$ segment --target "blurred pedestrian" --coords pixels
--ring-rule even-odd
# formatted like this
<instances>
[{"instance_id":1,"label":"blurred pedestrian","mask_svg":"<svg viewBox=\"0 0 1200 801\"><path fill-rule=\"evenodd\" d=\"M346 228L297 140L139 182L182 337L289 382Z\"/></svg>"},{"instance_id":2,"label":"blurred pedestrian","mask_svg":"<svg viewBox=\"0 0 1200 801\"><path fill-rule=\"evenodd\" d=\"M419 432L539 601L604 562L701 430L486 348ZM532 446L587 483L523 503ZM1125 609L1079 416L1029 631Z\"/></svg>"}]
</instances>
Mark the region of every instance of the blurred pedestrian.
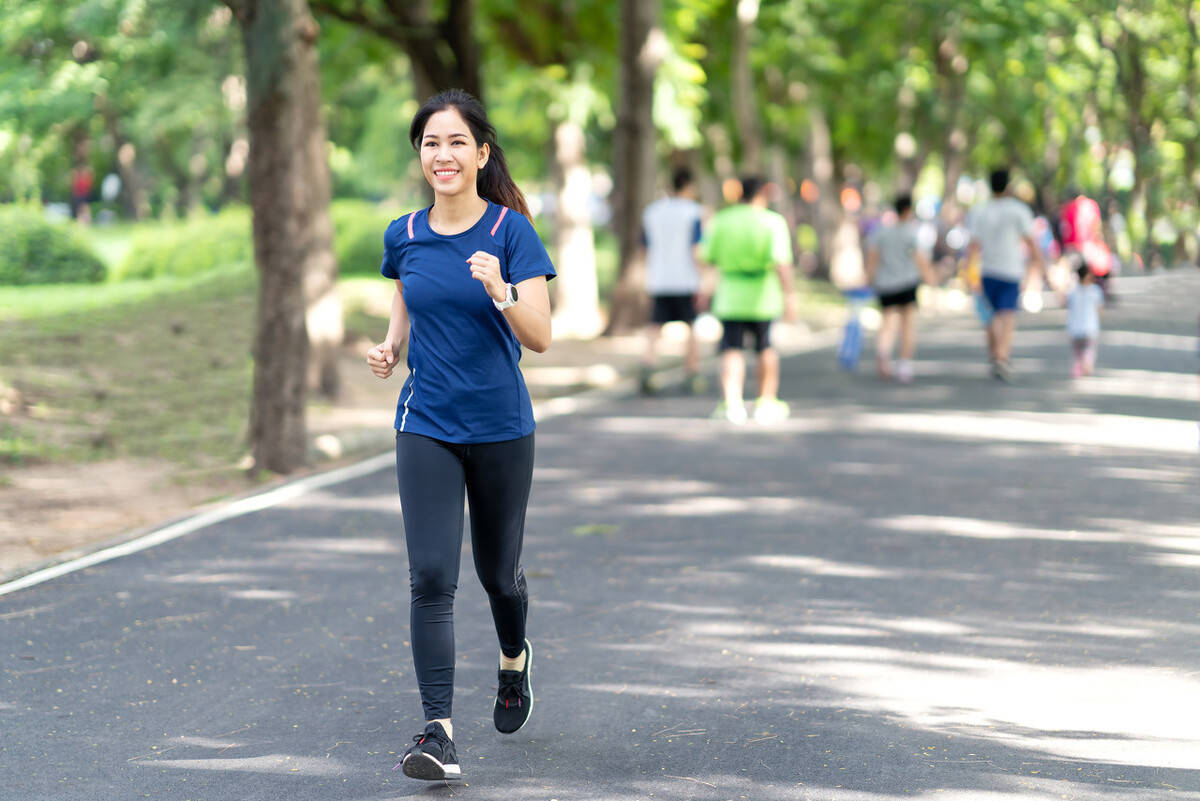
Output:
<instances>
[{"instance_id":1,"label":"blurred pedestrian","mask_svg":"<svg viewBox=\"0 0 1200 801\"><path fill-rule=\"evenodd\" d=\"M1071 342L1074 356L1071 374L1074 378L1091 374L1094 370L1100 326L1100 313L1104 303L1104 294L1091 267L1084 262L1077 266L1077 283L1070 291L1067 298L1067 329Z\"/></svg>"},{"instance_id":2,"label":"blurred pedestrian","mask_svg":"<svg viewBox=\"0 0 1200 801\"><path fill-rule=\"evenodd\" d=\"M1031 269L1026 264L1026 252L1030 258L1030 265L1043 272L1044 264L1040 250L1033 238L1033 213L1026 204L1009 194L1009 174L1007 169L997 169L989 175L993 197L972 213L970 255L979 258L982 292L991 313L987 328L987 345L992 376L999 380L1011 381L1011 352L1016 322L1016 313L1023 286L1030 278ZM1021 251L1023 242L1027 251Z\"/></svg>"},{"instance_id":3,"label":"blurred pedestrian","mask_svg":"<svg viewBox=\"0 0 1200 801\"><path fill-rule=\"evenodd\" d=\"M498 686L493 715L495 728L507 734L523 727L533 704L530 676L532 651L526 632L528 596L520 559L534 457L534 424L530 399L518 365L522 346L542 353L552 340L547 282L556 272L529 219L525 198L510 176L494 131L477 99L454 89L427 100L412 120L409 136L434 195L433 205L392 221L385 234L382 273L396 282L387 337L367 352L368 367L380 378L390 377L406 340L408 374L399 396L395 420L397 473L410 569L412 652L426 724L397 767L412 778L435 780L461 777L451 721L455 657L453 607L462 547L464 497L469 501L474 565L489 600L500 648Z\"/></svg>"},{"instance_id":4,"label":"blurred pedestrian","mask_svg":"<svg viewBox=\"0 0 1200 801\"><path fill-rule=\"evenodd\" d=\"M700 274L697 264L702 231L702 208L696 200L696 189L692 174L687 168L678 168L672 176L672 195L652 202L643 212L642 230L647 270L646 284L651 303L650 319L645 328L645 347L640 376L640 389L643 394L653 394L652 378L657 359L657 347L663 324L678 321L688 325L688 335L684 360L686 389L695 395L705 390L699 371L699 346L694 324L697 313L696 302L700 287Z\"/></svg>"},{"instance_id":5,"label":"blurred pedestrian","mask_svg":"<svg viewBox=\"0 0 1200 801\"><path fill-rule=\"evenodd\" d=\"M88 225L91 221L91 209L90 205L94 184L94 175L90 166L84 165L73 169L71 176L71 211L74 218L81 224Z\"/></svg>"},{"instance_id":6,"label":"blurred pedestrian","mask_svg":"<svg viewBox=\"0 0 1200 801\"><path fill-rule=\"evenodd\" d=\"M791 242L787 224L783 216L769 209L768 186L758 177L742 178L742 194L739 202L720 211L712 219L705 234L703 246L703 261L714 268L709 280L715 279L712 300L712 313L722 322L721 365L722 402L714 415L736 423L744 423L749 417L744 403L745 361L742 350L751 337L757 356L758 397L755 402L754 417L757 422L768 423L785 419L789 412L787 404L779 399L780 359L770 340L772 322L784 313L790 321L796 317ZM707 287L702 294L706 299L710 291Z\"/></svg>"},{"instance_id":7,"label":"blurred pedestrian","mask_svg":"<svg viewBox=\"0 0 1200 801\"><path fill-rule=\"evenodd\" d=\"M917 291L922 281L931 284L936 283L929 260L919 247L917 229L911 196L903 193L897 197L894 204L896 218L875 228L867 237L866 276L878 296L882 314L881 326L877 338L877 371L881 378L894 378L902 383L912 382L913 376L913 361L916 346L915 319L917 308ZM900 355L894 370L890 359L898 336L900 344Z\"/></svg>"},{"instance_id":8,"label":"blurred pedestrian","mask_svg":"<svg viewBox=\"0 0 1200 801\"><path fill-rule=\"evenodd\" d=\"M1110 249L1104 239L1101 212L1097 202L1078 191L1071 191L1073 197L1060 210L1059 232L1064 256L1072 272L1081 264L1087 264L1096 278L1096 282L1107 295L1113 258Z\"/></svg>"}]
</instances>

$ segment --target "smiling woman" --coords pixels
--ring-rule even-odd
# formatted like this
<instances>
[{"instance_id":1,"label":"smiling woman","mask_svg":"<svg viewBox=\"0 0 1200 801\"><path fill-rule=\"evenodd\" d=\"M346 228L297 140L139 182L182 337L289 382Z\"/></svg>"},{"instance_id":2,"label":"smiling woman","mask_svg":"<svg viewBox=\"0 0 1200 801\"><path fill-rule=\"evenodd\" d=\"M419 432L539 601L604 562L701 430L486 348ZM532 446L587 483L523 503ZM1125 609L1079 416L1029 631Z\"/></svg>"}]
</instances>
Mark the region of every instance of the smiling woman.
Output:
<instances>
[{"instance_id":1,"label":"smiling woman","mask_svg":"<svg viewBox=\"0 0 1200 801\"><path fill-rule=\"evenodd\" d=\"M393 221L385 233L382 274L396 281L387 336L367 353L368 367L381 379L390 377L406 339L408 376L401 389L395 418L397 472L410 568L412 649L426 724L398 766L410 777L431 780L461 778L451 721L455 655L453 605L461 553L464 495L470 503L472 547L476 571L489 598L501 653L493 723L503 734L518 731L528 719L533 700L530 679L532 649L526 637L527 593L521 558L525 514L532 480L534 423L530 398L518 365L522 345L541 353L551 344L550 309L547 282L556 272L529 219L524 197L509 175L501 147L481 105L467 93L452 91L437 95L417 111L409 136L434 195L434 204Z\"/></svg>"}]
</instances>

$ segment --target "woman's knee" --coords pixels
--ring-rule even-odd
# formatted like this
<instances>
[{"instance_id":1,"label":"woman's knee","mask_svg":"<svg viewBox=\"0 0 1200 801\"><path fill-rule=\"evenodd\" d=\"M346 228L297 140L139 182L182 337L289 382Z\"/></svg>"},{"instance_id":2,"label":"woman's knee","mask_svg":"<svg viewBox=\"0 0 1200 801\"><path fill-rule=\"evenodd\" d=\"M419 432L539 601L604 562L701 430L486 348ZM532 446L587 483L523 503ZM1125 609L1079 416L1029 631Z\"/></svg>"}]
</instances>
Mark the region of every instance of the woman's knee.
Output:
<instances>
[{"instance_id":1,"label":"woman's knee","mask_svg":"<svg viewBox=\"0 0 1200 801\"><path fill-rule=\"evenodd\" d=\"M435 598L443 596L453 599L456 589L456 582L454 576L441 565L430 565L426 566L412 565L410 569L410 584L413 598Z\"/></svg>"},{"instance_id":2,"label":"woman's knee","mask_svg":"<svg viewBox=\"0 0 1200 801\"><path fill-rule=\"evenodd\" d=\"M526 594L523 576L519 576L515 579L510 576L503 578L494 575L490 576L480 576L481 585L489 597L507 599L523 599Z\"/></svg>"}]
</instances>

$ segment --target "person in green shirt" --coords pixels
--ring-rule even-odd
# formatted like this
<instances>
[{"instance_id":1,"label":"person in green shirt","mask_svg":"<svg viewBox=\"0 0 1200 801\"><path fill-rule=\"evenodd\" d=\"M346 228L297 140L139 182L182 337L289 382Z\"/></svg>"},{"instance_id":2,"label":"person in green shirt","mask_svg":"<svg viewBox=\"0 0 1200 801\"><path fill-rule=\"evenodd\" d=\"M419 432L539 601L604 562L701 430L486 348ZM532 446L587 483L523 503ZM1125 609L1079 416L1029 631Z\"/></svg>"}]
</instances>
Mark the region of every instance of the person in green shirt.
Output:
<instances>
[{"instance_id":1,"label":"person in green shirt","mask_svg":"<svg viewBox=\"0 0 1200 801\"><path fill-rule=\"evenodd\" d=\"M783 314L790 321L795 319L792 272L793 258L790 236L785 218L768 208L768 187L759 177L742 178L742 201L718 212L712 219L702 244L702 259L710 268L702 299L712 296L712 313L722 322L721 371L723 401L714 415L736 423L746 422L748 416L743 397L746 367L742 351L748 337L752 337L758 358L757 371L759 391L754 410L756 422L769 423L784 419L788 414L788 405L778 398L780 371L779 355L770 342L770 324Z\"/></svg>"}]
</instances>

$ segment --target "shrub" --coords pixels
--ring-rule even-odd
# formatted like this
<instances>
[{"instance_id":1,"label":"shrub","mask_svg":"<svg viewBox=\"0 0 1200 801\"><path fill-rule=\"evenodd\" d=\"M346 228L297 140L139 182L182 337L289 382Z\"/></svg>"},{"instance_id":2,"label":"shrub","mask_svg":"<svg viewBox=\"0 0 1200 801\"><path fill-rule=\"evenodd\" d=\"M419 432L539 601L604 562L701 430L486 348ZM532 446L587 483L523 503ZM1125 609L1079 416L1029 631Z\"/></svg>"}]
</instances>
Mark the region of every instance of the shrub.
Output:
<instances>
[{"instance_id":1,"label":"shrub","mask_svg":"<svg viewBox=\"0 0 1200 801\"><path fill-rule=\"evenodd\" d=\"M215 215L193 218L181 223L154 224L141 227L134 233L130 248L117 273L120 279L148 278L166 275L177 276L192 276L231 265L253 265L253 243L249 210L245 208L229 208Z\"/></svg>"},{"instance_id":2,"label":"shrub","mask_svg":"<svg viewBox=\"0 0 1200 801\"><path fill-rule=\"evenodd\" d=\"M253 246L250 213L247 208L227 209L216 215L193 219L183 223L149 225L135 232L129 251L116 274L122 279L147 278L161 275L188 276L235 264L253 265ZM384 230L393 218L388 212L369 202L353 200L338 200L331 203L330 212L334 228L334 249L342 275L377 275L382 257Z\"/></svg>"},{"instance_id":3,"label":"shrub","mask_svg":"<svg viewBox=\"0 0 1200 801\"><path fill-rule=\"evenodd\" d=\"M9 207L0 210L0 285L20 285L66 283L96 283L104 280L106 271L104 265L81 237L67 225L49 222L33 207Z\"/></svg>"},{"instance_id":4,"label":"shrub","mask_svg":"<svg viewBox=\"0 0 1200 801\"><path fill-rule=\"evenodd\" d=\"M395 216L366 201L338 200L331 203L331 215L335 231L334 246L341 275L378 275L383 253L383 237L387 226Z\"/></svg>"}]
</instances>

